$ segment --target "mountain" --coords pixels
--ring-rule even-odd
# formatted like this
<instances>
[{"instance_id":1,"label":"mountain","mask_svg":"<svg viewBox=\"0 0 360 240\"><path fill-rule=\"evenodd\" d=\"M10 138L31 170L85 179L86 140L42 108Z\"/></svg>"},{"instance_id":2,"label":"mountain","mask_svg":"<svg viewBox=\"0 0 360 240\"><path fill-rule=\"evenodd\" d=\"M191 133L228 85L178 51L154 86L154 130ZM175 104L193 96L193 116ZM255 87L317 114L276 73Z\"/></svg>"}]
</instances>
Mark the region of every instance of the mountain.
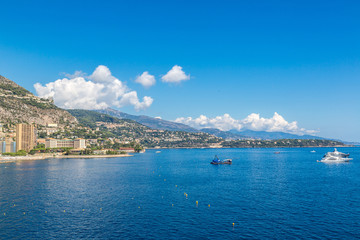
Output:
<instances>
[{"instance_id":1,"label":"mountain","mask_svg":"<svg viewBox=\"0 0 360 240\"><path fill-rule=\"evenodd\" d=\"M33 123L46 126L46 124L55 123L61 126L68 124L77 124L77 119L66 111L55 106L51 100L43 99L33 95L32 93L10 80L0 75L0 122L5 123Z\"/></svg>"},{"instance_id":2,"label":"mountain","mask_svg":"<svg viewBox=\"0 0 360 240\"><path fill-rule=\"evenodd\" d=\"M122 119L130 119L142 124L153 129L166 130L173 131L196 132L202 132L214 135L214 136L229 140L246 139L252 138L253 139L262 139L266 140L281 139L324 139L324 138L308 135L299 135L281 132L276 132L254 131L250 130L240 131L235 130L225 131L213 128L205 128L198 130L184 124L178 123L173 122L151 117L142 115L138 116L129 114L116 110L108 108L104 110L96 110L97 112L106 114Z\"/></svg>"},{"instance_id":3,"label":"mountain","mask_svg":"<svg viewBox=\"0 0 360 240\"><path fill-rule=\"evenodd\" d=\"M248 138L247 136L241 134L230 132L232 131L224 131L214 128L204 128L199 131L203 132L208 133L218 137L220 137L227 140L236 140Z\"/></svg>"},{"instance_id":4,"label":"mountain","mask_svg":"<svg viewBox=\"0 0 360 240\"><path fill-rule=\"evenodd\" d=\"M281 132L269 132L263 131L243 130L245 131L230 130L231 133L238 134L245 136L249 138L258 139L268 140L285 139L326 139L320 137L309 135L299 135Z\"/></svg>"},{"instance_id":5,"label":"mountain","mask_svg":"<svg viewBox=\"0 0 360 240\"><path fill-rule=\"evenodd\" d=\"M127 142L137 141L142 145L146 147L182 147L180 148L189 147L208 147L218 145L223 140L207 133L199 132L172 131L166 130L152 129L133 120L125 119L120 119L98 111L82 110L68 110L71 114L77 118L81 126L88 128L79 130L75 129L72 130L77 137L97 139L102 138L116 138L120 141ZM63 137L71 137L71 135Z\"/></svg>"},{"instance_id":6,"label":"mountain","mask_svg":"<svg viewBox=\"0 0 360 240\"><path fill-rule=\"evenodd\" d=\"M232 140L253 139L267 140L286 139L326 139L324 138L318 137L310 135L299 135L281 132L276 132L256 131L248 130L240 131L234 130L226 131L222 131L218 129L212 128L204 128L199 131L204 132L205 132L227 140Z\"/></svg>"},{"instance_id":7,"label":"mountain","mask_svg":"<svg viewBox=\"0 0 360 240\"><path fill-rule=\"evenodd\" d=\"M116 110L109 108L108 109L100 110L96 110L97 112L107 114L111 116L116 117L120 119L130 119L142 124L153 129L163 130L176 131L194 132L200 132L196 129L191 127L184 124L178 123L173 122L160 119L142 115L138 116L129 114Z\"/></svg>"}]
</instances>

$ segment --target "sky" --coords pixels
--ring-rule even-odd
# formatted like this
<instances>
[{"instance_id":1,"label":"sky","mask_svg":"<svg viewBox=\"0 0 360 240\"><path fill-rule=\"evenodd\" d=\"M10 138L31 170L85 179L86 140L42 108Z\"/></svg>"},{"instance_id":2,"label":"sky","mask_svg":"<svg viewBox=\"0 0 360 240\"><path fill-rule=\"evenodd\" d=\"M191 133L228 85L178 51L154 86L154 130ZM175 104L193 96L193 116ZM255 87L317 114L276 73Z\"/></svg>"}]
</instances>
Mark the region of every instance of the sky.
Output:
<instances>
[{"instance_id":1,"label":"sky","mask_svg":"<svg viewBox=\"0 0 360 240\"><path fill-rule=\"evenodd\" d=\"M360 141L360 18L358 1L171 1L104 1L1 1L0 42L0 74L12 80L41 97L53 97L57 105L67 108L98 108L111 107L132 114L141 114L185 123L195 127L216 127L222 129L281 131L300 134L309 134L352 141Z\"/></svg>"}]
</instances>

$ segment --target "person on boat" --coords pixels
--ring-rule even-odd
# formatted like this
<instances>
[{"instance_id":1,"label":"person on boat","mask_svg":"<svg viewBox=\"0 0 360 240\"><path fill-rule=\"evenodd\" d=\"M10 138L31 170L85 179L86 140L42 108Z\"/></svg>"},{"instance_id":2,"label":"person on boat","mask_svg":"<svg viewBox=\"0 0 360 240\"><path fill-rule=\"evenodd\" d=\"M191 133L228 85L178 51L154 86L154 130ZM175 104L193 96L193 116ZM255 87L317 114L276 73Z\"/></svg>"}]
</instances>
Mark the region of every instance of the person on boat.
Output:
<instances>
[{"instance_id":1,"label":"person on boat","mask_svg":"<svg viewBox=\"0 0 360 240\"><path fill-rule=\"evenodd\" d=\"M220 160L216 154L213 160L213 162L218 163L220 162Z\"/></svg>"}]
</instances>

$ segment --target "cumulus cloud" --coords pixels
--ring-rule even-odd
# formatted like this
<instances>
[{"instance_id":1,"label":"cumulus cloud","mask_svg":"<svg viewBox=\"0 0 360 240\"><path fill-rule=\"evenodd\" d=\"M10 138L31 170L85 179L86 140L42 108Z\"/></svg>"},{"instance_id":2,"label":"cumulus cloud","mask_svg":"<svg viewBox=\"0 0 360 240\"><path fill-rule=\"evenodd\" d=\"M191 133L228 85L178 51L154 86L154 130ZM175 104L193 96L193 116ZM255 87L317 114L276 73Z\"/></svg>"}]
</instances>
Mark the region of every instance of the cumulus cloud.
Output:
<instances>
[{"instance_id":1,"label":"cumulus cloud","mask_svg":"<svg viewBox=\"0 0 360 240\"><path fill-rule=\"evenodd\" d=\"M156 82L155 77L152 75L151 75L146 71L144 72L136 78L135 82L139 83L145 87L147 88L153 86Z\"/></svg>"},{"instance_id":2,"label":"cumulus cloud","mask_svg":"<svg viewBox=\"0 0 360 240\"><path fill-rule=\"evenodd\" d=\"M137 110L147 109L152 104L153 100L151 97L145 96L140 102L136 91L132 91L122 82L111 74L110 70L106 66L100 65L95 70L90 76L86 77L79 71L76 72L68 78L59 79L53 82L48 83L44 85L37 83L34 86L38 96L44 98L52 98L57 106L64 108L69 109L102 109L114 106L119 108L131 105Z\"/></svg>"},{"instance_id":3,"label":"cumulus cloud","mask_svg":"<svg viewBox=\"0 0 360 240\"><path fill-rule=\"evenodd\" d=\"M182 81L188 80L190 79L190 75L186 75L184 71L183 71L181 66L176 65L174 66L173 66L171 70L167 72L167 74L162 77L162 81L164 82L173 83L179 83Z\"/></svg>"},{"instance_id":4,"label":"cumulus cloud","mask_svg":"<svg viewBox=\"0 0 360 240\"><path fill-rule=\"evenodd\" d=\"M221 130L226 131L234 129L239 130L248 130L274 132L283 132L301 135L308 134L313 134L317 132L313 130L307 130L298 126L296 121L290 122L286 121L282 116L275 112L272 118L266 118L260 117L260 115L255 113L249 114L246 118L241 120L237 120L233 118L228 114L224 114L223 116L218 116L214 118L209 118L201 114L198 118L193 118L189 117L185 118L183 117L175 119L175 122L182 123L198 129L203 128L216 128Z\"/></svg>"}]
</instances>

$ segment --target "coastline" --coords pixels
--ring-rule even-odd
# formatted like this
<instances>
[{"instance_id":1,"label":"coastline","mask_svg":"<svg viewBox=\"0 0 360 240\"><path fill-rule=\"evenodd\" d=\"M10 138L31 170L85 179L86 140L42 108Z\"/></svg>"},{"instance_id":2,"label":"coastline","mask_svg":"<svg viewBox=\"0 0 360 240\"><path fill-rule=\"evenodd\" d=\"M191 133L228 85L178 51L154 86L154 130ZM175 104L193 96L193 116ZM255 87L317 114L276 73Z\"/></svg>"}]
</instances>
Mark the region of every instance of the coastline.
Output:
<instances>
[{"instance_id":1,"label":"coastline","mask_svg":"<svg viewBox=\"0 0 360 240\"><path fill-rule=\"evenodd\" d=\"M341 148L356 147L360 147L360 146L354 145L336 145L332 146L288 146L268 147L263 147L265 146L260 147L256 146L240 147L215 147L211 146L203 147L165 147L145 148L148 150L152 150L171 149L238 149L243 149L256 148L261 149L280 148Z\"/></svg>"},{"instance_id":2,"label":"coastline","mask_svg":"<svg viewBox=\"0 0 360 240\"><path fill-rule=\"evenodd\" d=\"M134 155L125 154L111 155L54 155L48 154L50 155L44 155L24 156L14 156L16 157L2 156L0 158L0 164L3 163L9 163L19 161L29 161L38 160L57 159L77 159L75 158L82 159L101 158L107 158L126 157L130 157Z\"/></svg>"}]
</instances>

